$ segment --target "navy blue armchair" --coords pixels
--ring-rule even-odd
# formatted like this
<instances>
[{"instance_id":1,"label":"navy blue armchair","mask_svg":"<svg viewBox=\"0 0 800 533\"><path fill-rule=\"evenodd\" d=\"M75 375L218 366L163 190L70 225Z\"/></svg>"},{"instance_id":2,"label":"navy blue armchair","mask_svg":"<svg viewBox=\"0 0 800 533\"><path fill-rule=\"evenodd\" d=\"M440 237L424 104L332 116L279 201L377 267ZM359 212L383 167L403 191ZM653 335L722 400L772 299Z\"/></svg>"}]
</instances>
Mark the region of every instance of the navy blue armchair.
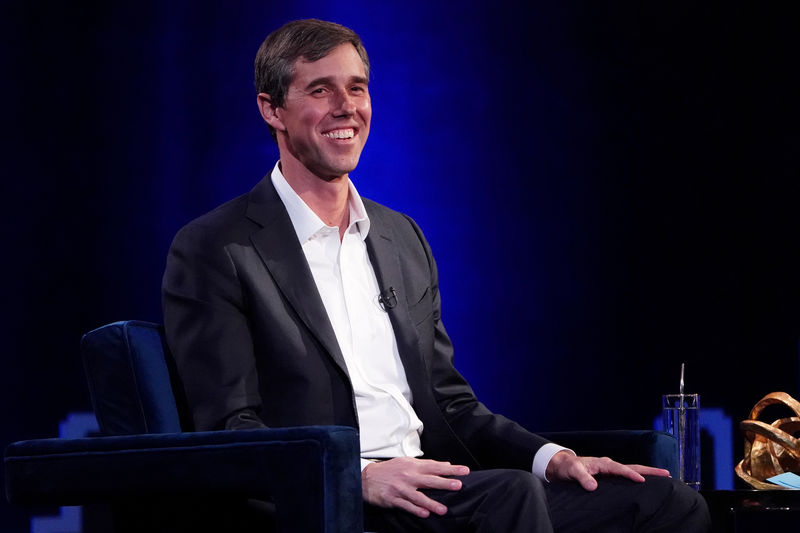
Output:
<instances>
[{"instance_id":1,"label":"navy blue armchair","mask_svg":"<svg viewBox=\"0 0 800 533\"><path fill-rule=\"evenodd\" d=\"M81 348L95 414L104 436L79 439L45 439L13 443L5 450L6 492L10 502L22 505L79 505L96 502L112 504L116 531L259 531L340 533L363 531L358 432L352 427L327 426L208 432L193 432L182 389L159 325L131 320L110 324L84 335ZM608 455L622 461L663 467L677 475L677 441L663 431L614 431L549 433L545 436L584 455Z\"/></svg>"},{"instance_id":2,"label":"navy blue armchair","mask_svg":"<svg viewBox=\"0 0 800 533\"><path fill-rule=\"evenodd\" d=\"M183 395L159 326L130 320L107 325L84 335L81 350L95 413L104 437L76 439L45 439L13 443L5 450L6 492L10 502L23 505L78 505L90 503L113 503L113 521L117 531L266 531L332 533L362 531L362 506L358 436L355 428L330 426L207 432L194 432L182 409Z\"/></svg>"}]
</instances>

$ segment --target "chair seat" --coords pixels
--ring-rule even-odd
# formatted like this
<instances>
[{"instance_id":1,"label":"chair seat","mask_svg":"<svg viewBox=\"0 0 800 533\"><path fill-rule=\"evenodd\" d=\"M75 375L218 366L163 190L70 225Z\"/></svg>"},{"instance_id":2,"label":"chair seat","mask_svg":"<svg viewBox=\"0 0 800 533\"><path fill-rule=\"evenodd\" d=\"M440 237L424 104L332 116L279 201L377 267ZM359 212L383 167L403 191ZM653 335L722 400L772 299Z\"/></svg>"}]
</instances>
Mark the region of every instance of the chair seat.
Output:
<instances>
[{"instance_id":1,"label":"chair seat","mask_svg":"<svg viewBox=\"0 0 800 533\"><path fill-rule=\"evenodd\" d=\"M354 428L333 426L104 437L76 439L44 439L12 443L6 450L5 460L7 495L12 503L26 505L74 505L103 502L114 503L138 498L183 497L189 495L251 498L275 501L277 521L293 525L286 531L358 531L362 521L359 450L358 435Z\"/></svg>"}]
</instances>

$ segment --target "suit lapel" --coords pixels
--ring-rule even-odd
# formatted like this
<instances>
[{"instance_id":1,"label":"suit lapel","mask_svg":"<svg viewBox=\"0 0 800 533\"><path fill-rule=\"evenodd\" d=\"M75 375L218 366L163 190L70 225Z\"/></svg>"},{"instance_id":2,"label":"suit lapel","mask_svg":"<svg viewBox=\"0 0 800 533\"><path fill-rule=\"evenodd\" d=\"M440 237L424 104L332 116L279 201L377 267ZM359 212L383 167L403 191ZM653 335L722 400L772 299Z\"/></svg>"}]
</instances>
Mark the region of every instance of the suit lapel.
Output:
<instances>
[{"instance_id":1,"label":"suit lapel","mask_svg":"<svg viewBox=\"0 0 800 533\"><path fill-rule=\"evenodd\" d=\"M367 204L371 227L366 240L369 257L376 275L379 289L384 293L393 287L397 294L397 305L387 310L392 324L400 355L410 387L415 398L419 398L422 391L427 390L426 386L428 379L421 356L418 333L411 320L409 313L406 288L401 268L399 250L391 226L385 223L378 213Z\"/></svg>"},{"instance_id":2,"label":"suit lapel","mask_svg":"<svg viewBox=\"0 0 800 533\"><path fill-rule=\"evenodd\" d=\"M268 176L258 183L250 193L246 216L263 227L250 236L252 243L281 292L306 326L315 336L348 378L349 374L332 326L288 214Z\"/></svg>"},{"instance_id":3,"label":"suit lapel","mask_svg":"<svg viewBox=\"0 0 800 533\"><path fill-rule=\"evenodd\" d=\"M246 216L263 227L251 235L251 242L280 290L306 326L316 337L345 375L349 377L345 361L323 303L287 212L275 190L268 175L258 183L250 193ZM406 289L400 265L400 256L391 225L387 224L376 210L367 205L371 228L366 240L367 249L378 282L378 286L383 292L393 286L397 294L397 305L388 311L398 345L398 350L414 397L419 398L425 394L428 378L421 356L418 334L410 319Z\"/></svg>"}]
</instances>

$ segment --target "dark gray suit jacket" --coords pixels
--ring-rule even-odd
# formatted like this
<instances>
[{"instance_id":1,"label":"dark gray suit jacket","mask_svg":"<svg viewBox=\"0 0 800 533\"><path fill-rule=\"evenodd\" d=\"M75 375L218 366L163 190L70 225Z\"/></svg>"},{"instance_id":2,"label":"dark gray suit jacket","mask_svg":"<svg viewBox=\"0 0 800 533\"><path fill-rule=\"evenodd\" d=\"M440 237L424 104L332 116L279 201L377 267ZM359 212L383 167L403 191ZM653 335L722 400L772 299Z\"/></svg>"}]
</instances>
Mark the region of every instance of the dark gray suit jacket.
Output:
<instances>
[{"instance_id":1,"label":"dark gray suit jacket","mask_svg":"<svg viewBox=\"0 0 800 533\"><path fill-rule=\"evenodd\" d=\"M197 430L218 429L236 412L248 408L255 410L263 423L270 427L335 424L359 427L354 397L343 356L289 217L268 175L249 193L230 201L180 229L170 249L163 284L164 321L169 345L176 361ZM413 398L413 406L424 425L421 444L426 457L481 468L507 467L529 470L535 453L546 441L503 417L492 413L476 399L470 386L452 365L453 348L441 322L437 272L431 251L418 226L409 217L364 199L371 224L366 246L381 289L395 288L398 305L388 310Z\"/></svg>"}]
</instances>

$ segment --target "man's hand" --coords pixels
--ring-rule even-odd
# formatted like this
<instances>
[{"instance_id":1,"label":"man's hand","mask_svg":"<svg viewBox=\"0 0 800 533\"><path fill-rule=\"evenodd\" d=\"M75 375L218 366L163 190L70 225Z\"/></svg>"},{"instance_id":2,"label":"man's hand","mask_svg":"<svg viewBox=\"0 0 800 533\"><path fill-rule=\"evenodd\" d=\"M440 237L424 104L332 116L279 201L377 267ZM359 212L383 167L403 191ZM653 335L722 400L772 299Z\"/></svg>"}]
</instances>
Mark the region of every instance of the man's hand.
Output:
<instances>
[{"instance_id":1,"label":"man's hand","mask_svg":"<svg viewBox=\"0 0 800 533\"><path fill-rule=\"evenodd\" d=\"M469 467L442 462L406 457L368 464L362 471L362 493L365 501L374 505L387 508L392 507L400 508L424 519L432 512L443 516L447 511L446 506L424 495L417 489L435 489L456 491L461 489L461 481L442 476L463 476L469 473Z\"/></svg>"},{"instance_id":2,"label":"man's hand","mask_svg":"<svg viewBox=\"0 0 800 533\"><path fill-rule=\"evenodd\" d=\"M577 482L587 491L594 491L597 487L597 481L592 477L599 474L624 477L636 482L644 482L644 475L663 476L668 478L669 472L663 469L639 465L623 465L608 458L584 457L577 456L570 452L562 450L553 456L547 466L545 474L548 480L573 480Z\"/></svg>"}]
</instances>

